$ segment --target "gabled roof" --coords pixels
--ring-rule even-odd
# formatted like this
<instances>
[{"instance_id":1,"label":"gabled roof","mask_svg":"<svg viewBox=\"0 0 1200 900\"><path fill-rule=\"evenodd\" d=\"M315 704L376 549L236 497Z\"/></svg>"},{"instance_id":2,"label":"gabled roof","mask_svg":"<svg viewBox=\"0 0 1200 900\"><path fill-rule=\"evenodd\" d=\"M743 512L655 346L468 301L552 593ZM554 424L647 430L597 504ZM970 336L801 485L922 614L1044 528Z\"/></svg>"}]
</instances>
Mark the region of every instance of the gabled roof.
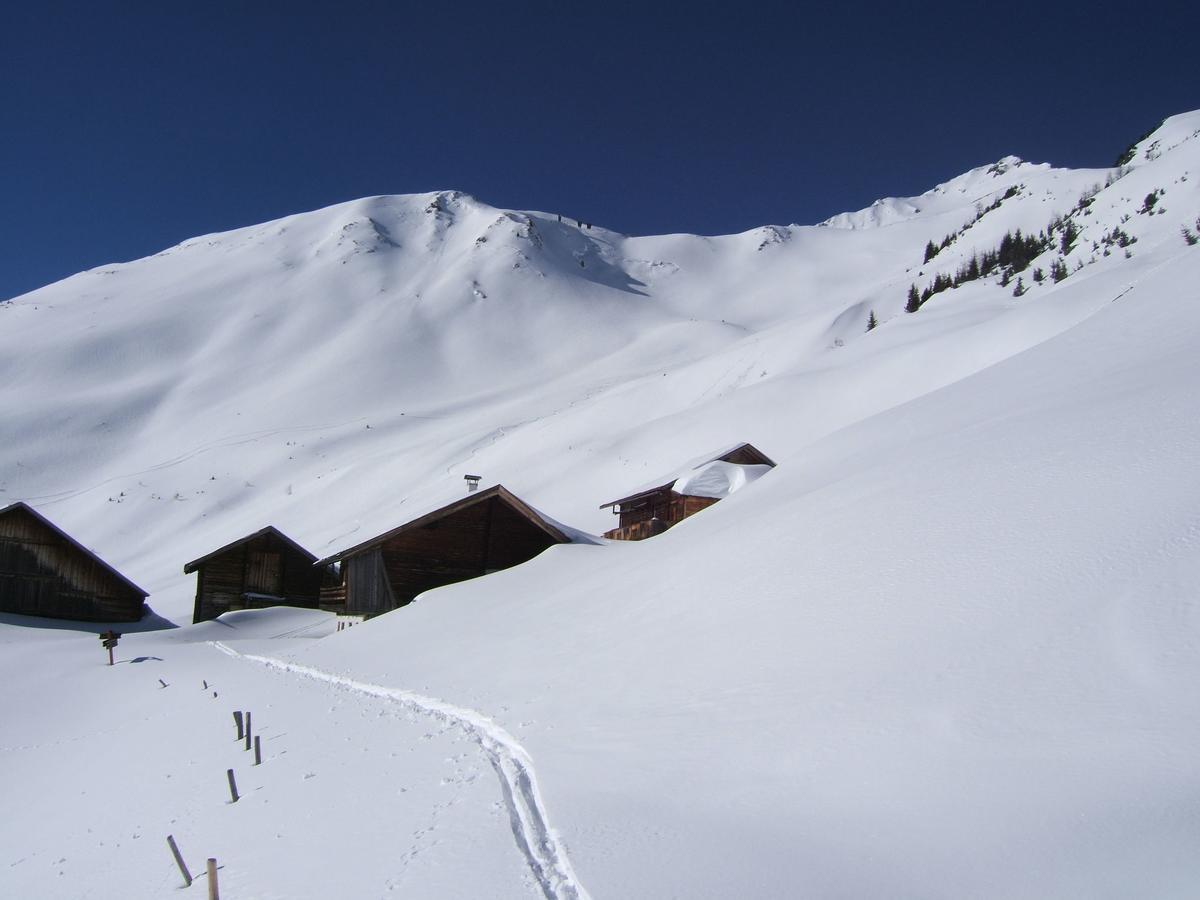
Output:
<instances>
[{"instance_id":1,"label":"gabled roof","mask_svg":"<svg viewBox=\"0 0 1200 900\"><path fill-rule=\"evenodd\" d=\"M187 563L184 567L184 574L191 574L202 564L235 548L261 537L272 535L279 539L311 563L316 563L316 556L273 526L267 526L257 531L238 539L217 549L202 557Z\"/></svg>"},{"instance_id":2,"label":"gabled roof","mask_svg":"<svg viewBox=\"0 0 1200 900\"><path fill-rule=\"evenodd\" d=\"M316 565L324 565L340 561L375 547L410 530L416 529L459 512L470 507L494 498L504 503L536 527L543 531L556 543L570 543L572 539L550 520L500 485L495 485L428 513L340 552L318 561Z\"/></svg>"},{"instance_id":3,"label":"gabled roof","mask_svg":"<svg viewBox=\"0 0 1200 900\"><path fill-rule=\"evenodd\" d=\"M127 587L134 593L139 594L143 599L149 596L148 592L141 588L72 537L24 502L18 501L0 509L0 518L18 511L26 513L78 551L88 557L103 569Z\"/></svg>"},{"instance_id":4,"label":"gabled roof","mask_svg":"<svg viewBox=\"0 0 1200 900\"><path fill-rule=\"evenodd\" d=\"M601 504L599 508L602 509L631 502L669 487L686 474L702 466L718 461L733 462L735 457L740 465L763 465L775 467L776 463L751 444L747 442L742 442L712 453L698 457L681 466L674 474L664 477L644 486L624 497Z\"/></svg>"}]
</instances>

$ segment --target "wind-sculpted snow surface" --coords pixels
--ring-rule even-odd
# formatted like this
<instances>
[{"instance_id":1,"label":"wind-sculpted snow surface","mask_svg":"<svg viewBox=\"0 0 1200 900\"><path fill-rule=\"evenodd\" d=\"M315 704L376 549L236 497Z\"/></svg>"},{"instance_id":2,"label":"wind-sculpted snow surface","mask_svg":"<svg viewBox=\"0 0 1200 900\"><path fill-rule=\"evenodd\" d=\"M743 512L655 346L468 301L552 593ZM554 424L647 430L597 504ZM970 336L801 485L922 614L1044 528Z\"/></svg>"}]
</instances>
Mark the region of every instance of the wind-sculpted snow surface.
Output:
<instances>
[{"instance_id":1,"label":"wind-sculpted snow surface","mask_svg":"<svg viewBox=\"0 0 1200 900\"><path fill-rule=\"evenodd\" d=\"M523 747L509 733L483 714L409 691L367 683L278 659L252 654L244 654L216 640L212 645L226 655L255 662L274 670L320 681L362 694L396 702L408 708L460 727L475 739L499 777L514 836L535 880L548 900L588 900L589 896L576 877L560 838L550 825L537 785L532 761Z\"/></svg>"}]
</instances>

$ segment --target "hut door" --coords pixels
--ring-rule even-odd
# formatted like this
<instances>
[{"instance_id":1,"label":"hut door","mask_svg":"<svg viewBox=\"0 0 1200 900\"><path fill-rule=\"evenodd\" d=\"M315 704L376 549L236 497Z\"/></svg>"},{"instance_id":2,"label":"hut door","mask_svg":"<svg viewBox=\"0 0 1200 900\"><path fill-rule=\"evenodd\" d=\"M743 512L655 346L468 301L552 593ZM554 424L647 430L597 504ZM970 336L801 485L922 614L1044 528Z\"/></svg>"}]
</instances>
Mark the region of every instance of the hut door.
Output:
<instances>
[{"instance_id":1,"label":"hut door","mask_svg":"<svg viewBox=\"0 0 1200 900\"><path fill-rule=\"evenodd\" d=\"M346 614L374 615L395 609L397 605L387 573L381 551L377 548L345 560L347 597Z\"/></svg>"},{"instance_id":2,"label":"hut door","mask_svg":"<svg viewBox=\"0 0 1200 900\"><path fill-rule=\"evenodd\" d=\"M248 554L246 586L248 592L278 595L280 591L280 553L252 551Z\"/></svg>"}]
</instances>

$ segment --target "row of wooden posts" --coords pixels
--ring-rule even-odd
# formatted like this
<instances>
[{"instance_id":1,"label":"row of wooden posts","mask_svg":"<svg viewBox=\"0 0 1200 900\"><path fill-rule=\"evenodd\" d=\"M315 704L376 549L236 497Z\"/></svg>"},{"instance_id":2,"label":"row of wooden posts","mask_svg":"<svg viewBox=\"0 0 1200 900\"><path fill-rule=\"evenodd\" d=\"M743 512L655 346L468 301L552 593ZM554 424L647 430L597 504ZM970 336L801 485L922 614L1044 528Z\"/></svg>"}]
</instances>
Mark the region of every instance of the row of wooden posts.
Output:
<instances>
[{"instance_id":1,"label":"row of wooden posts","mask_svg":"<svg viewBox=\"0 0 1200 900\"><path fill-rule=\"evenodd\" d=\"M206 873L208 885L208 892L209 900L219 900L219 890L217 872L217 858L208 858L206 862ZM193 879L183 859L173 835L167 835L167 841L177 864L183 876L186 888L191 886Z\"/></svg>"},{"instance_id":2,"label":"row of wooden posts","mask_svg":"<svg viewBox=\"0 0 1200 900\"><path fill-rule=\"evenodd\" d=\"M244 742L244 750L249 751L253 745L254 755L254 766L261 765L261 744L259 735L254 735L252 744L252 719L250 711L245 711L244 716L242 711L234 711L233 715L238 734L238 740ZM228 775L231 792L231 802L236 802L239 798L237 792L232 769L228 769Z\"/></svg>"},{"instance_id":3,"label":"row of wooden posts","mask_svg":"<svg viewBox=\"0 0 1200 900\"><path fill-rule=\"evenodd\" d=\"M253 734L251 711L233 711L233 716L237 732L237 740L243 744L243 751L249 751L253 747L253 766L261 765L261 735ZM167 835L167 841L185 883L185 887L190 887L194 880L172 835ZM219 893L216 858L207 858L206 869L209 900L219 900ZM233 768L226 770L231 803L235 803L240 799ZM204 688L208 690L208 682L204 681Z\"/></svg>"}]
</instances>

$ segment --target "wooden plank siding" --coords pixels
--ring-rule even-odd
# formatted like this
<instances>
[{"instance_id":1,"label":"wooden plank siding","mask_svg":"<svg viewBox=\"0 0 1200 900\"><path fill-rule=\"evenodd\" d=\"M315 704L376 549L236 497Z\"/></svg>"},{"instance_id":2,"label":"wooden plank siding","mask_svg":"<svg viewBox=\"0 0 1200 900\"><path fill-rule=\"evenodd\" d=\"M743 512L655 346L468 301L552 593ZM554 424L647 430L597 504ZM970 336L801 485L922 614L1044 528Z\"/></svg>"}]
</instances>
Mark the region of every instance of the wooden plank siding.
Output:
<instances>
[{"instance_id":1,"label":"wooden plank siding","mask_svg":"<svg viewBox=\"0 0 1200 900\"><path fill-rule=\"evenodd\" d=\"M382 545L384 567L397 601L402 605L426 590L475 577L522 563L534 557L553 543L546 535L496 498L403 534Z\"/></svg>"},{"instance_id":2,"label":"wooden plank siding","mask_svg":"<svg viewBox=\"0 0 1200 900\"><path fill-rule=\"evenodd\" d=\"M677 476L662 484L603 504L601 508L612 507L619 516L617 527L605 532L604 538L618 540L640 540L659 534L691 515L717 502L718 498L681 495L674 492L673 485L679 480ZM718 461L742 466L763 465L774 467L776 463L751 444L743 443L709 458L704 457L687 465L692 469Z\"/></svg>"},{"instance_id":3,"label":"wooden plank siding","mask_svg":"<svg viewBox=\"0 0 1200 900\"><path fill-rule=\"evenodd\" d=\"M604 537L611 540L637 541L646 539L662 533L672 526L658 518L653 518L648 520L636 522L610 530L604 533Z\"/></svg>"},{"instance_id":4,"label":"wooden plank siding","mask_svg":"<svg viewBox=\"0 0 1200 900\"><path fill-rule=\"evenodd\" d=\"M345 580L345 565L343 564L341 571L336 573L333 580L326 580L322 585L319 596L319 609L340 614L345 614L347 591Z\"/></svg>"},{"instance_id":5,"label":"wooden plank siding","mask_svg":"<svg viewBox=\"0 0 1200 900\"><path fill-rule=\"evenodd\" d=\"M144 613L145 594L92 554L22 504L16 504L0 512L0 611L29 615L97 622L136 622Z\"/></svg>"},{"instance_id":6,"label":"wooden plank siding","mask_svg":"<svg viewBox=\"0 0 1200 900\"><path fill-rule=\"evenodd\" d=\"M185 573L196 572L198 576L193 622L207 621L232 610L283 605L317 609L325 570L314 566L315 557L276 530L269 527L185 566Z\"/></svg>"},{"instance_id":7,"label":"wooden plank siding","mask_svg":"<svg viewBox=\"0 0 1200 900\"><path fill-rule=\"evenodd\" d=\"M619 526L624 527L652 519L659 519L669 525L674 524L695 513L717 502L717 498L678 495L667 486L620 507Z\"/></svg>"},{"instance_id":8,"label":"wooden plank siding","mask_svg":"<svg viewBox=\"0 0 1200 900\"><path fill-rule=\"evenodd\" d=\"M528 509L506 493L488 489L494 493L453 505L342 554L342 586L345 614L372 616L409 604L417 595L432 589L470 579L528 561L552 545L569 539L532 521ZM322 602L332 606L338 597L336 589L325 589Z\"/></svg>"},{"instance_id":9,"label":"wooden plank siding","mask_svg":"<svg viewBox=\"0 0 1200 900\"><path fill-rule=\"evenodd\" d=\"M618 527L605 533L605 538L621 540L639 540L661 533L686 518L718 502L716 498L677 495L669 488L664 488L620 508Z\"/></svg>"},{"instance_id":10,"label":"wooden plank siding","mask_svg":"<svg viewBox=\"0 0 1200 900\"><path fill-rule=\"evenodd\" d=\"M346 614L370 616L386 612L403 604L398 604L389 582L381 548L376 547L346 561L344 565L345 579Z\"/></svg>"}]
</instances>

